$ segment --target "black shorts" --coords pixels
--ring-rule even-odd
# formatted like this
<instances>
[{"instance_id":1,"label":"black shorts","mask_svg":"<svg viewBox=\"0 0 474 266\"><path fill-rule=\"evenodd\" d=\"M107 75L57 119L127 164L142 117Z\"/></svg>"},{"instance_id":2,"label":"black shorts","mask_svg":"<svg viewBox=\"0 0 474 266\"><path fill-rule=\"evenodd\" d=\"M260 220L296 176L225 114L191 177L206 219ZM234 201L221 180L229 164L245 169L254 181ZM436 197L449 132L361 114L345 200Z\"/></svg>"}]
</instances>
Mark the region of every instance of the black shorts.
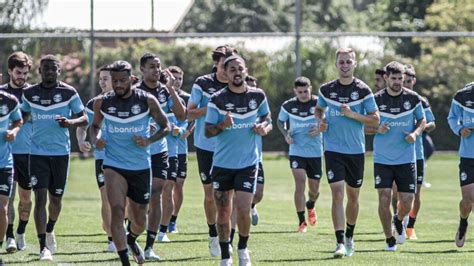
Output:
<instances>
[{"instance_id":1,"label":"black shorts","mask_svg":"<svg viewBox=\"0 0 474 266\"><path fill-rule=\"evenodd\" d=\"M187 177L187 154L178 154L178 176L176 177L184 179Z\"/></svg>"},{"instance_id":2,"label":"black shorts","mask_svg":"<svg viewBox=\"0 0 474 266\"><path fill-rule=\"evenodd\" d=\"M226 191L231 190L247 192L251 193L255 193L256 187L257 166L251 166L246 168L238 169L230 169L218 167L212 167L212 182L214 190L222 191Z\"/></svg>"},{"instance_id":3,"label":"black shorts","mask_svg":"<svg viewBox=\"0 0 474 266\"><path fill-rule=\"evenodd\" d=\"M212 181L211 172L213 161L213 152L201 149L200 149L196 147L196 154L197 158L199 175L201 179L202 184L211 184Z\"/></svg>"},{"instance_id":4,"label":"black shorts","mask_svg":"<svg viewBox=\"0 0 474 266\"><path fill-rule=\"evenodd\" d=\"M64 193L66 187L68 174L69 170L69 155L54 156L30 155L30 164L29 171L31 176L31 180L32 186L34 190L43 189L47 188L49 192L53 195L58 197L62 197Z\"/></svg>"},{"instance_id":5,"label":"black shorts","mask_svg":"<svg viewBox=\"0 0 474 266\"><path fill-rule=\"evenodd\" d=\"M264 171L262 162L259 162L257 172L257 184L262 184L263 186L265 178L264 177Z\"/></svg>"},{"instance_id":6,"label":"black shorts","mask_svg":"<svg viewBox=\"0 0 474 266\"><path fill-rule=\"evenodd\" d=\"M416 169L417 185L422 185L424 179L425 165L425 161L422 159L416 161Z\"/></svg>"},{"instance_id":7,"label":"black shorts","mask_svg":"<svg viewBox=\"0 0 474 266\"><path fill-rule=\"evenodd\" d=\"M127 197L128 197L135 202L139 204L148 204L150 200L151 192L151 173L150 169L138 170L127 170L105 165L103 165L103 169L110 169L121 175L127 182L128 188L127 193Z\"/></svg>"},{"instance_id":8,"label":"black shorts","mask_svg":"<svg viewBox=\"0 0 474 266\"><path fill-rule=\"evenodd\" d=\"M158 178L166 180L167 178L169 166L168 161L168 153L167 151L151 155L151 159L152 175L154 178Z\"/></svg>"},{"instance_id":9,"label":"black shorts","mask_svg":"<svg viewBox=\"0 0 474 266\"><path fill-rule=\"evenodd\" d=\"M394 180L397 186L398 192L415 193L416 191L416 163L411 163L395 165L388 165L384 164L374 163L374 178L375 188L379 189L384 188L391 188Z\"/></svg>"},{"instance_id":10,"label":"black shorts","mask_svg":"<svg viewBox=\"0 0 474 266\"><path fill-rule=\"evenodd\" d=\"M344 180L350 187L357 188L361 187L363 182L364 166L365 158L364 154L345 154L329 151L325 151L326 175L327 173L328 183L332 183Z\"/></svg>"},{"instance_id":11,"label":"black shorts","mask_svg":"<svg viewBox=\"0 0 474 266\"><path fill-rule=\"evenodd\" d=\"M174 157L168 157L168 162L169 166L168 170L167 179L168 180L176 182L176 179L178 175L178 157Z\"/></svg>"},{"instance_id":12,"label":"black shorts","mask_svg":"<svg viewBox=\"0 0 474 266\"><path fill-rule=\"evenodd\" d=\"M459 169L460 185L461 187L467 185L474 183L474 159L470 158L462 158L461 156L460 160Z\"/></svg>"},{"instance_id":13,"label":"black shorts","mask_svg":"<svg viewBox=\"0 0 474 266\"><path fill-rule=\"evenodd\" d=\"M12 168L0 168L0 195L4 195L5 196L10 197L12 192L12 187L14 179L14 169Z\"/></svg>"},{"instance_id":14,"label":"black shorts","mask_svg":"<svg viewBox=\"0 0 474 266\"><path fill-rule=\"evenodd\" d=\"M320 179L322 175L322 162L321 157L315 157L309 158L297 156L289 156L290 163L290 167L293 169L304 169L308 178L313 179L320 180Z\"/></svg>"},{"instance_id":15,"label":"black shorts","mask_svg":"<svg viewBox=\"0 0 474 266\"><path fill-rule=\"evenodd\" d=\"M99 160L95 160L95 172L97 184L100 189L105 183L105 179L103 169L103 159L97 159Z\"/></svg>"},{"instance_id":16,"label":"black shorts","mask_svg":"<svg viewBox=\"0 0 474 266\"><path fill-rule=\"evenodd\" d=\"M30 190L32 189L31 180L29 172L29 154L13 154L14 172L14 179L22 189L26 190Z\"/></svg>"}]
</instances>

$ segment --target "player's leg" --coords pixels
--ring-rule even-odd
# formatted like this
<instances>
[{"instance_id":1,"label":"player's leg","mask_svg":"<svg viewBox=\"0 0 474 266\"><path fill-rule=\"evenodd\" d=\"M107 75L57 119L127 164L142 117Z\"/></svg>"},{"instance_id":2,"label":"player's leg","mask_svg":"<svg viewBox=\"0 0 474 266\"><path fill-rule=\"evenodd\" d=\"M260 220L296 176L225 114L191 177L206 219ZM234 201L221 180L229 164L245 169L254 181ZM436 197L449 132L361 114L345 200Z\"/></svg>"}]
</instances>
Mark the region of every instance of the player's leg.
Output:
<instances>
[{"instance_id":1,"label":"player's leg","mask_svg":"<svg viewBox=\"0 0 474 266\"><path fill-rule=\"evenodd\" d=\"M234 195L232 207L231 222L231 230L229 238L229 242L232 248L233 246L233 242L237 226L237 210L235 198L235 192Z\"/></svg>"},{"instance_id":2,"label":"player's leg","mask_svg":"<svg viewBox=\"0 0 474 266\"><path fill-rule=\"evenodd\" d=\"M306 161L307 161L306 174L308 178L308 201L306 201L306 206L308 213L308 219L310 225L315 226L317 222L317 214L315 208L315 204L320 194L319 190L321 175L322 177L322 169L321 156L316 158L307 158Z\"/></svg>"},{"instance_id":3,"label":"player's leg","mask_svg":"<svg viewBox=\"0 0 474 266\"><path fill-rule=\"evenodd\" d=\"M158 241L163 242L170 242L170 241L166 234L168 227L172 214L174 206L173 201L173 189L176 182L177 177L178 165L178 160L176 156L172 156L174 157L169 157L168 164L169 162L169 167L167 176L167 180L165 182L162 193L162 217L159 230Z\"/></svg>"},{"instance_id":4,"label":"player's leg","mask_svg":"<svg viewBox=\"0 0 474 266\"><path fill-rule=\"evenodd\" d=\"M415 227L416 218L421 207L421 191L422 185L424 181L424 170L425 164L424 160L417 160L416 166L417 186L417 187L412 208L410 212L409 213L409 217L407 225L407 235L408 239L416 240L417 238L414 227Z\"/></svg>"},{"instance_id":5,"label":"player's leg","mask_svg":"<svg viewBox=\"0 0 474 266\"><path fill-rule=\"evenodd\" d=\"M5 238L6 236L6 249L7 253L13 253L17 251L17 248L15 238L13 231L15 216L15 212L14 203L16 191L17 183L18 182L14 181L13 182L11 186L12 187L11 191L11 195L8 199L8 204L7 217L8 223L7 221L6 233ZM0 239L3 241L3 238Z\"/></svg>"},{"instance_id":6,"label":"player's leg","mask_svg":"<svg viewBox=\"0 0 474 266\"><path fill-rule=\"evenodd\" d=\"M397 208L397 215L394 220L397 243L402 244L406 241L406 229L404 224L402 223L405 216L407 216L410 211L412 207L415 192L416 192L416 163L408 163L410 164L405 164L393 166L393 170L395 173L395 180L397 184L398 188L398 196L399 200Z\"/></svg>"},{"instance_id":7,"label":"player's leg","mask_svg":"<svg viewBox=\"0 0 474 266\"><path fill-rule=\"evenodd\" d=\"M291 170L294 178L295 184L294 198L294 202L297 214L299 220L298 225L298 232L307 232L307 224L305 220L305 189L306 173L304 169L298 168L292 168Z\"/></svg>"},{"instance_id":8,"label":"player's leg","mask_svg":"<svg viewBox=\"0 0 474 266\"><path fill-rule=\"evenodd\" d=\"M251 213L252 225L257 225L259 220L259 215L256 206L263 198L264 185L264 181L265 179L263 166L262 162L260 162L258 167L257 178L257 184L256 191L254 195L251 207Z\"/></svg>"},{"instance_id":9,"label":"player's leg","mask_svg":"<svg viewBox=\"0 0 474 266\"><path fill-rule=\"evenodd\" d=\"M398 197L398 193L397 186L395 182L393 182L392 191L392 196L391 203L394 217L397 213Z\"/></svg>"},{"instance_id":10,"label":"player's leg","mask_svg":"<svg viewBox=\"0 0 474 266\"><path fill-rule=\"evenodd\" d=\"M474 199L474 159L461 158L459 166L459 176L461 188L461 192L462 198L459 204L459 212L460 220L457 232L455 238L456 245L459 247L463 247L465 240L466 233L468 225L468 219L470 214L473 209Z\"/></svg>"},{"instance_id":11,"label":"player's leg","mask_svg":"<svg viewBox=\"0 0 474 266\"><path fill-rule=\"evenodd\" d=\"M0 191L0 247L3 243L7 229L8 219L8 209L9 199L11 195L12 191L13 175L13 168L2 168L0 171L0 187L2 188Z\"/></svg>"},{"instance_id":12,"label":"player's leg","mask_svg":"<svg viewBox=\"0 0 474 266\"><path fill-rule=\"evenodd\" d=\"M128 203L129 203L129 213L131 217L130 229L127 235L127 244L130 248L135 261L139 264L144 262L145 258L143 252L137 242L137 238L145 231L146 225L146 215L148 208L148 204L141 202L136 202L132 199L133 195L130 195ZM159 257L154 253L154 260L159 260Z\"/></svg>"},{"instance_id":13,"label":"player's leg","mask_svg":"<svg viewBox=\"0 0 474 266\"><path fill-rule=\"evenodd\" d=\"M395 238L392 234L392 216L390 207L393 190L392 189L393 184L395 184L394 180L395 176L390 166L378 163L374 163L374 185L377 190L378 194L378 212L386 240L385 251L396 251L397 247Z\"/></svg>"},{"instance_id":14,"label":"player's leg","mask_svg":"<svg viewBox=\"0 0 474 266\"><path fill-rule=\"evenodd\" d=\"M101 200L101 207L102 229L107 233L108 243L107 252L116 252L115 246L113 242L110 228L110 224L111 216L110 205L108 201L107 194L105 186L105 180L104 173L102 168L103 164L103 160L99 159L95 159L95 173L96 179L100 194Z\"/></svg>"},{"instance_id":15,"label":"player's leg","mask_svg":"<svg viewBox=\"0 0 474 266\"><path fill-rule=\"evenodd\" d=\"M177 221L178 215L184 199L183 188L185 180L187 176L187 154L178 154L178 176L175 185L173 189L173 198L174 206L173 213L171 217L169 226L168 231L171 233L178 233L177 225Z\"/></svg>"},{"instance_id":16,"label":"player's leg","mask_svg":"<svg viewBox=\"0 0 474 266\"><path fill-rule=\"evenodd\" d=\"M15 175L17 176L18 192L19 203L18 204L18 227L16 233L16 238L17 246L18 250L22 250L26 249L26 239L25 235L26 227L28 223L30 214L32 207L32 202L31 195L32 185L30 176L29 171L29 154L22 154L20 155L14 155Z\"/></svg>"}]
</instances>

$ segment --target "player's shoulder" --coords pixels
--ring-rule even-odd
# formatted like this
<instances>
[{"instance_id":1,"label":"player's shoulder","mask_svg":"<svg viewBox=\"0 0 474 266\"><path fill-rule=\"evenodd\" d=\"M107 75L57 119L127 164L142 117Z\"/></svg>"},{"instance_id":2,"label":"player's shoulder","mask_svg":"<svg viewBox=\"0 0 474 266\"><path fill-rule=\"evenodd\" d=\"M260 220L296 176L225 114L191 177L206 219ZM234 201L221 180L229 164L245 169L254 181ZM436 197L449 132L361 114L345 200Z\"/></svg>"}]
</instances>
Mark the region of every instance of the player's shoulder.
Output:
<instances>
[{"instance_id":1,"label":"player's shoulder","mask_svg":"<svg viewBox=\"0 0 474 266\"><path fill-rule=\"evenodd\" d=\"M4 91L8 89L9 87L8 83L4 83L6 84L1 84L0 86L0 90Z\"/></svg>"},{"instance_id":2,"label":"player's shoulder","mask_svg":"<svg viewBox=\"0 0 474 266\"><path fill-rule=\"evenodd\" d=\"M460 100L468 97L471 95L472 95L474 88L474 82L473 82L466 84L464 87L456 92L454 97L456 100L460 99Z\"/></svg>"},{"instance_id":3,"label":"player's shoulder","mask_svg":"<svg viewBox=\"0 0 474 266\"><path fill-rule=\"evenodd\" d=\"M289 110L289 108L293 107L297 102L297 98L295 97L291 97L293 98L287 99L287 100L283 102L282 107L287 110Z\"/></svg>"},{"instance_id":4,"label":"player's shoulder","mask_svg":"<svg viewBox=\"0 0 474 266\"><path fill-rule=\"evenodd\" d=\"M325 94L328 93L336 88L338 84L338 80L336 79L325 83L320 86L320 91L323 95L327 95Z\"/></svg>"},{"instance_id":5,"label":"player's shoulder","mask_svg":"<svg viewBox=\"0 0 474 266\"><path fill-rule=\"evenodd\" d=\"M373 94L372 91L368 85L363 81L357 78L354 78L354 83L355 87L359 94L361 94L360 97L363 98L367 96L368 95Z\"/></svg>"},{"instance_id":6,"label":"player's shoulder","mask_svg":"<svg viewBox=\"0 0 474 266\"><path fill-rule=\"evenodd\" d=\"M257 97L258 99L263 101L266 97L264 90L260 88L254 87L247 87L247 94L251 96L249 97Z\"/></svg>"},{"instance_id":7,"label":"player's shoulder","mask_svg":"<svg viewBox=\"0 0 474 266\"><path fill-rule=\"evenodd\" d=\"M209 74L202 75L196 78L195 82L193 82L201 87L208 85L209 83L213 83L215 79L214 80L214 75L213 73L209 73Z\"/></svg>"},{"instance_id":8,"label":"player's shoulder","mask_svg":"<svg viewBox=\"0 0 474 266\"><path fill-rule=\"evenodd\" d=\"M68 94L75 94L77 93L76 89L72 86L64 82L60 81L59 81L57 86L57 90L58 89L62 91L67 93Z\"/></svg>"},{"instance_id":9,"label":"player's shoulder","mask_svg":"<svg viewBox=\"0 0 474 266\"><path fill-rule=\"evenodd\" d=\"M16 96L5 91L1 90L0 91L0 98L2 105L1 107L0 105L0 111L2 115L6 115L7 114L12 110L18 106L19 102Z\"/></svg>"}]
</instances>

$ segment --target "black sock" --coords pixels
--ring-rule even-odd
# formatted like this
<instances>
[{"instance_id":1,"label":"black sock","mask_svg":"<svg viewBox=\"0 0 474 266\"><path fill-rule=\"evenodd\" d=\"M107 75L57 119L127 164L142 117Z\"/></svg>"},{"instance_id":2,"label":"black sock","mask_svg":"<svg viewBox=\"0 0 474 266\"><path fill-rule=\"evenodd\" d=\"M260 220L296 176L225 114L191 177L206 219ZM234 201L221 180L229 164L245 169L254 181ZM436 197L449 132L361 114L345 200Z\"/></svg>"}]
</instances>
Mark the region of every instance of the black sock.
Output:
<instances>
[{"instance_id":1,"label":"black sock","mask_svg":"<svg viewBox=\"0 0 474 266\"><path fill-rule=\"evenodd\" d=\"M306 207L309 209L313 209L315 205L315 201L309 200L307 201L306 202Z\"/></svg>"},{"instance_id":2,"label":"black sock","mask_svg":"<svg viewBox=\"0 0 474 266\"><path fill-rule=\"evenodd\" d=\"M131 228L131 221L129 219L125 222L127 223L127 228L126 226L127 232L130 232Z\"/></svg>"},{"instance_id":3,"label":"black sock","mask_svg":"<svg viewBox=\"0 0 474 266\"><path fill-rule=\"evenodd\" d=\"M161 225L160 223L160 227L159 232L164 233L166 233L168 226L166 225Z\"/></svg>"},{"instance_id":4,"label":"black sock","mask_svg":"<svg viewBox=\"0 0 474 266\"><path fill-rule=\"evenodd\" d=\"M24 221L20 219L19 222L17 230L17 234L24 234L26 229L26 225L28 224L28 220Z\"/></svg>"},{"instance_id":5,"label":"black sock","mask_svg":"<svg viewBox=\"0 0 474 266\"><path fill-rule=\"evenodd\" d=\"M349 225L351 224L346 223L346 229L345 236L348 238L352 238L354 233L355 225L356 224L352 225Z\"/></svg>"},{"instance_id":6,"label":"black sock","mask_svg":"<svg viewBox=\"0 0 474 266\"><path fill-rule=\"evenodd\" d=\"M137 240L138 235L136 235L130 231L129 232L127 235L127 245L128 243L131 247L132 246L136 243L136 238Z\"/></svg>"},{"instance_id":7,"label":"black sock","mask_svg":"<svg viewBox=\"0 0 474 266\"><path fill-rule=\"evenodd\" d=\"M173 215L172 214L170 221L171 222L176 222L177 218L177 216Z\"/></svg>"},{"instance_id":8,"label":"black sock","mask_svg":"<svg viewBox=\"0 0 474 266\"><path fill-rule=\"evenodd\" d=\"M56 221L49 218L46 228L46 232L49 233L53 232Z\"/></svg>"},{"instance_id":9,"label":"black sock","mask_svg":"<svg viewBox=\"0 0 474 266\"><path fill-rule=\"evenodd\" d=\"M40 252L45 248L46 244L46 234L38 234L37 236L39 241L40 247Z\"/></svg>"},{"instance_id":10,"label":"black sock","mask_svg":"<svg viewBox=\"0 0 474 266\"><path fill-rule=\"evenodd\" d=\"M235 231L235 228L231 228L230 237L230 242L229 240L230 245L232 245L235 233L236 229Z\"/></svg>"},{"instance_id":11,"label":"black sock","mask_svg":"<svg viewBox=\"0 0 474 266\"><path fill-rule=\"evenodd\" d=\"M399 220L397 215L396 217L395 215L394 220L394 224L397 232L400 236L403 232L403 226L402 221Z\"/></svg>"},{"instance_id":12,"label":"black sock","mask_svg":"<svg viewBox=\"0 0 474 266\"><path fill-rule=\"evenodd\" d=\"M216 226L216 224L208 224L209 230L209 236L212 237L216 237L218 236Z\"/></svg>"},{"instance_id":13,"label":"black sock","mask_svg":"<svg viewBox=\"0 0 474 266\"><path fill-rule=\"evenodd\" d=\"M305 211L300 211L302 212L297 212L298 218L299 218L299 222L300 226L304 221L305 223Z\"/></svg>"},{"instance_id":14,"label":"black sock","mask_svg":"<svg viewBox=\"0 0 474 266\"><path fill-rule=\"evenodd\" d=\"M344 243L344 230L337 230L336 232L335 230L336 239L338 244Z\"/></svg>"},{"instance_id":15,"label":"black sock","mask_svg":"<svg viewBox=\"0 0 474 266\"><path fill-rule=\"evenodd\" d=\"M245 237L239 234L239 236L238 249L241 250L247 248L247 244L249 237L250 236L247 236Z\"/></svg>"},{"instance_id":16,"label":"black sock","mask_svg":"<svg viewBox=\"0 0 474 266\"><path fill-rule=\"evenodd\" d=\"M252 202L251 207L252 209L257 205L253 203Z\"/></svg>"},{"instance_id":17,"label":"black sock","mask_svg":"<svg viewBox=\"0 0 474 266\"><path fill-rule=\"evenodd\" d=\"M109 243L113 242L112 237L110 236L108 236L108 241Z\"/></svg>"},{"instance_id":18,"label":"black sock","mask_svg":"<svg viewBox=\"0 0 474 266\"><path fill-rule=\"evenodd\" d=\"M386 243L387 243L389 247L393 247L396 243L396 240L393 236L389 238L386 238Z\"/></svg>"},{"instance_id":19,"label":"black sock","mask_svg":"<svg viewBox=\"0 0 474 266\"><path fill-rule=\"evenodd\" d=\"M123 249L125 250L118 251L118 254L120 258L122 265L123 266L130 266L129 258L128 254L128 250L127 249Z\"/></svg>"},{"instance_id":20,"label":"black sock","mask_svg":"<svg viewBox=\"0 0 474 266\"><path fill-rule=\"evenodd\" d=\"M156 232L155 232L148 230L147 229L146 243L145 250L149 248L153 248L153 245L156 238Z\"/></svg>"},{"instance_id":21,"label":"black sock","mask_svg":"<svg viewBox=\"0 0 474 266\"><path fill-rule=\"evenodd\" d=\"M416 217L413 217L409 216L409 220L407 226L407 228L414 228L415 223L416 221Z\"/></svg>"},{"instance_id":22,"label":"black sock","mask_svg":"<svg viewBox=\"0 0 474 266\"><path fill-rule=\"evenodd\" d=\"M230 258L229 249L229 242L219 242L220 247L221 251L221 259L228 259Z\"/></svg>"},{"instance_id":23,"label":"black sock","mask_svg":"<svg viewBox=\"0 0 474 266\"><path fill-rule=\"evenodd\" d=\"M15 236L14 238L13 228L13 224L9 224L7 225L6 236L8 238L13 238L14 240Z\"/></svg>"},{"instance_id":24,"label":"black sock","mask_svg":"<svg viewBox=\"0 0 474 266\"><path fill-rule=\"evenodd\" d=\"M466 232L468 224L468 218L462 219L464 218L460 218L459 229L459 239L462 239L464 236Z\"/></svg>"}]
</instances>

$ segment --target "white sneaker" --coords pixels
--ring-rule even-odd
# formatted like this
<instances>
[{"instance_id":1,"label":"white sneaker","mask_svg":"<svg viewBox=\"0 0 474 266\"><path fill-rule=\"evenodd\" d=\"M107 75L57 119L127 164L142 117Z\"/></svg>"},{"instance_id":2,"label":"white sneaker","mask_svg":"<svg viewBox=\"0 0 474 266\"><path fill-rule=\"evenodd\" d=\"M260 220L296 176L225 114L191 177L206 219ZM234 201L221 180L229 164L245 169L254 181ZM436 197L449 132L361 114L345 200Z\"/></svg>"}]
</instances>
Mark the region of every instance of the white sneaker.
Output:
<instances>
[{"instance_id":1,"label":"white sneaker","mask_svg":"<svg viewBox=\"0 0 474 266\"><path fill-rule=\"evenodd\" d=\"M389 246L387 243L384 249L384 251L388 251L393 252L397 250L397 246L395 243L393 246Z\"/></svg>"},{"instance_id":2,"label":"white sneaker","mask_svg":"<svg viewBox=\"0 0 474 266\"><path fill-rule=\"evenodd\" d=\"M145 260L152 261L156 261L160 260L160 257L154 253L153 249L151 248L147 248L149 249L146 249L144 253L145 259Z\"/></svg>"},{"instance_id":3,"label":"white sneaker","mask_svg":"<svg viewBox=\"0 0 474 266\"><path fill-rule=\"evenodd\" d=\"M239 264L239 266L251 266L251 262L249 252L247 248L243 249L238 250Z\"/></svg>"},{"instance_id":4,"label":"white sneaker","mask_svg":"<svg viewBox=\"0 0 474 266\"><path fill-rule=\"evenodd\" d=\"M159 231L158 238L158 242L171 242L166 233L160 232Z\"/></svg>"},{"instance_id":5,"label":"white sneaker","mask_svg":"<svg viewBox=\"0 0 474 266\"><path fill-rule=\"evenodd\" d=\"M209 251L212 257L216 257L221 256L221 252L220 248L219 241L218 237L210 237L208 238L209 242L208 248L209 246Z\"/></svg>"},{"instance_id":6,"label":"white sneaker","mask_svg":"<svg viewBox=\"0 0 474 266\"><path fill-rule=\"evenodd\" d=\"M404 244L404 243L406 240L406 230L405 226L402 226L402 232L400 235L396 229L395 231L395 235L397 245L398 244Z\"/></svg>"},{"instance_id":7,"label":"white sneaker","mask_svg":"<svg viewBox=\"0 0 474 266\"><path fill-rule=\"evenodd\" d=\"M53 257L51 251L46 247L44 248L43 249L40 254L40 261L52 261L53 259Z\"/></svg>"},{"instance_id":8,"label":"white sneaker","mask_svg":"<svg viewBox=\"0 0 474 266\"><path fill-rule=\"evenodd\" d=\"M423 181L422 186L426 188L431 188L432 186L432 184L425 181Z\"/></svg>"},{"instance_id":9,"label":"white sneaker","mask_svg":"<svg viewBox=\"0 0 474 266\"><path fill-rule=\"evenodd\" d=\"M7 253L15 253L17 250L17 246L16 242L14 238L7 238L6 245L6 249Z\"/></svg>"},{"instance_id":10,"label":"white sneaker","mask_svg":"<svg viewBox=\"0 0 474 266\"><path fill-rule=\"evenodd\" d=\"M113 253L117 252L117 250L115 245L111 240L108 244L107 250L105 251Z\"/></svg>"},{"instance_id":11,"label":"white sneaker","mask_svg":"<svg viewBox=\"0 0 474 266\"><path fill-rule=\"evenodd\" d=\"M232 258L228 258L230 259L224 259L220 261L220 266L232 266L233 264Z\"/></svg>"},{"instance_id":12,"label":"white sneaker","mask_svg":"<svg viewBox=\"0 0 474 266\"><path fill-rule=\"evenodd\" d=\"M57 248L57 243L55 237L54 231L50 233L46 233L46 246L53 255L56 252Z\"/></svg>"},{"instance_id":13,"label":"white sneaker","mask_svg":"<svg viewBox=\"0 0 474 266\"><path fill-rule=\"evenodd\" d=\"M255 226L258 224L259 220L259 216L258 212L256 208L256 205L255 207L251 209L251 224Z\"/></svg>"},{"instance_id":14,"label":"white sneaker","mask_svg":"<svg viewBox=\"0 0 474 266\"><path fill-rule=\"evenodd\" d=\"M25 234L16 234L17 244L17 248L20 252L21 251L26 249L26 241Z\"/></svg>"},{"instance_id":15,"label":"white sneaker","mask_svg":"<svg viewBox=\"0 0 474 266\"><path fill-rule=\"evenodd\" d=\"M350 257L354 254L355 249L354 248L354 241L353 237L349 238L348 239L345 235L344 237L345 243L345 247L346 251L345 252L345 256Z\"/></svg>"},{"instance_id":16,"label":"white sneaker","mask_svg":"<svg viewBox=\"0 0 474 266\"><path fill-rule=\"evenodd\" d=\"M346 249L344 245L345 244L339 243L338 243L336 247L336 249L333 256L335 258L342 258L344 257L346 253Z\"/></svg>"}]
</instances>

